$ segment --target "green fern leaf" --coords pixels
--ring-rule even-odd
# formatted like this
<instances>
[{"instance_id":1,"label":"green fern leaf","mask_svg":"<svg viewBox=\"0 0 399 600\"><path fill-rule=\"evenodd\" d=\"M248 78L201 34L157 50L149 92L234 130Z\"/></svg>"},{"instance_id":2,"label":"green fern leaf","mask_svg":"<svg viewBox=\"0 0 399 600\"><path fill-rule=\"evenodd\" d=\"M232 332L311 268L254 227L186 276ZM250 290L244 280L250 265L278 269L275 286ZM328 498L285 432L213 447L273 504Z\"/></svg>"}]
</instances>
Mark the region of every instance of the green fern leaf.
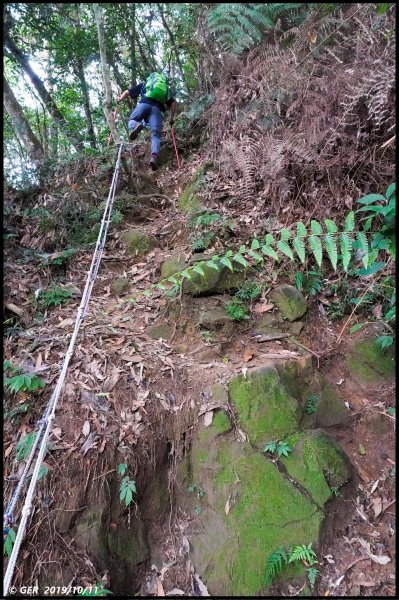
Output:
<instances>
[{"instance_id":1,"label":"green fern leaf","mask_svg":"<svg viewBox=\"0 0 399 600\"><path fill-rule=\"evenodd\" d=\"M234 268L230 260L227 256L223 257L222 258L220 261L221 263L222 264L226 266L232 271L234 271Z\"/></svg>"},{"instance_id":2,"label":"green fern leaf","mask_svg":"<svg viewBox=\"0 0 399 600\"><path fill-rule=\"evenodd\" d=\"M256 238L252 240L251 246L251 250L256 250L260 248L260 244L258 238L257 240Z\"/></svg>"},{"instance_id":3,"label":"green fern leaf","mask_svg":"<svg viewBox=\"0 0 399 600\"><path fill-rule=\"evenodd\" d=\"M290 239L291 237L291 233L287 228L283 227L280 233L281 241L286 241Z\"/></svg>"},{"instance_id":4,"label":"green fern leaf","mask_svg":"<svg viewBox=\"0 0 399 600\"><path fill-rule=\"evenodd\" d=\"M297 225L297 237L302 238L306 236L307 235L307 231L305 226L302 222L298 222Z\"/></svg>"},{"instance_id":5,"label":"green fern leaf","mask_svg":"<svg viewBox=\"0 0 399 600\"><path fill-rule=\"evenodd\" d=\"M295 237L297 238L294 238L292 244L300 259L303 264L305 263L305 245L303 239L299 237Z\"/></svg>"},{"instance_id":6,"label":"green fern leaf","mask_svg":"<svg viewBox=\"0 0 399 600\"><path fill-rule=\"evenodd\" d=\"M270 233L267 233L265 237L265 244L269 246L275 242L274 236Z\"/></svg>"},{"instance_id":7,"label":"green fern leaf","mask_svg":"<svg viewBox=\"0 0 399 600\"><path fill-rule=\"evenodd\" d=\"M267 256L269 256L275 260L278 261L280 260L278 255L273 248L272 248L268 245L265 244L261 249L262 253L266 255Z\"/></svg>"},{"instance_id":8,"label":"green fern leaf","mask_svg":"<svg viewBox=\"0 0 399 600\"><path fill-rule=\"evenodd\" d=\"M266 565L264 580L265 585L269 586L274 578L281 572L283 567L287 562L287 556L286 552L283 547L274 551L268 558Z\"/></svg>"},{"instance_id":9,"label":"green fern leaf","mask_svg":"<svg viewBox=\"0 0 399 600\"><path fill-rule=\"evenodd\" d=\"M233 256L232 260L246 267L248 266L248 264L246 260L241 254L237 253Z\"/></svg>"},{"instance_id":10,"label":"green fern leaf","mask_svg":"<svg viewBox=\"0 0 399 600\"><path fill-rule=\"evenodd\" d=\"M361 231L357 231L356 238L359 244L359 248L362 253L363 253L362 260L364 267L366 268L368 267L369 253L369 247L367 237L365 233Z\"/></svg>"},{"instance_id":11,"label":"green fern leaf","mask_svg":"<svg viewBox=\"0 0 399 600\"><path fill-rule=\"evenodd\" d=\"M336 233L338 232L338 228L336 224L332 220L328 219L325 219L324 221L326 226L327 232L331 234L332 233Z\"/></svg>"},{"instance_id":12,"label":"green fern leaf","mask_svg":"<svg viewBox=\"0 0 399 600\"><path fill-rule=\"evenodd\" d=\"M351 232L354 230L355 224L354 211L351 211L347 216L345 221L344 228L344 232Z\"/></svg>"},{"instance_id":13,"label":"green fern leaf","mask_svg":"<svg viewBox=\"0 0 399 600\"><path fill-rule=\"evenodd\" d=\"M249 256L253 258L256 262L261 263L263 263L263 257L258 253L252 250L249 250L248 253Z\"/></svg>"},{"instance_id":14,"label":"green fern leaf","mask_svg":"<svg viewBox=\"0 0 399 600\"><path fill-rule=\"evenodd\" d=\"M277 244L277 248L288 257L292 261L294 260L294 256L289 245L286 241L282 240L280 240Z\"/></svg>"},{"instance_id":15,"label":"green fern leaf","mask_svg":"<svg viewBox=\"0 0 399 600\"><path fill-rule=\"evenodd\" d=\"M312 250L314 256L319 267L321 267L323 253L322 252L322 245L321 240L319 236L318 236L313 235L308 238L308 242L311 250Z\"/></svg>"},{"instance_id":16,"label":"green fern leaf","mask_svg":"<svg viewBox=\"0 0 399 600\"><path fill-rule=\"evenodd\" d=\"M205 273L202 268L201 265L197 264L193 269L193 271L199 274L203 277L205 277Z\"/></svg>"},{"instance_id":17,"label":"green fern leaf","mask_svg":"<svg viewBox=\"0 0 399 600\"><path fill-rule=\"evenodd\" d=\"M323 232L322 228L319 222L315 220L312 220L311 223L311 228L313 235L321 235Z\"/></svg>"},{"instance_id":18,"label":"green fern leaf","mask_svg":"<svg viewBox=\"0 0 399 600\"><path fill-rule=\"evenodd\" d=\"M340 236L340 246L342 258L343 267L346 273L347 272L348 266L351 258L352 244L352 239L348 232L342 232Z\"/></svg>"},{"instance_id":19,"label":"green fern leaf","mask_svg":"<svg viewBox=\"0 0 399 600\"><path fill-rule=\"evenodd\" d=\"M329 233L322 237L324 243L324 247L327 253L334 271L336 270L338 257L337 246L335 238Z\"/></svg>"}]
</instances>

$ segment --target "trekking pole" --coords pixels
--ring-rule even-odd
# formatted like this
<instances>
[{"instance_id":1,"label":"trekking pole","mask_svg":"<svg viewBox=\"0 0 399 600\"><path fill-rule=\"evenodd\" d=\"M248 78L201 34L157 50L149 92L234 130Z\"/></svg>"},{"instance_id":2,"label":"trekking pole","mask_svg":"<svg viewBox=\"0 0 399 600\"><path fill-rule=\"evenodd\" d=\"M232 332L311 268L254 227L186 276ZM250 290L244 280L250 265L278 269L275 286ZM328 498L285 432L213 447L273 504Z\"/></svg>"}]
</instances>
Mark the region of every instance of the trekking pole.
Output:
<instances>
[{"instance_id":1,"label":"trekking pole","mask_svg":"<svg viewBox=\"0 0 399 600\"><path fill-rule=\"evenodd\" d=\"M174 134L174 130L172 126L171 127L171 131L174 147L176 154L177 161L178 167L179 169L180 167L180 165L178 153L176 142Z\"/></svg>"},{"instance_id":2,"label":"trekking pole","mask_svg":"<svg viewBox=\"0 0 399 600\"><path fill-rule=\"evenodd\" d=\"M116 124L117 109L118 111L117 103L116 106L114 113L113 112L114 121ZM112 133L111 131L109 137L108 141L108 145L109 147L112 137Z\"/></svg>"}]
</instances>

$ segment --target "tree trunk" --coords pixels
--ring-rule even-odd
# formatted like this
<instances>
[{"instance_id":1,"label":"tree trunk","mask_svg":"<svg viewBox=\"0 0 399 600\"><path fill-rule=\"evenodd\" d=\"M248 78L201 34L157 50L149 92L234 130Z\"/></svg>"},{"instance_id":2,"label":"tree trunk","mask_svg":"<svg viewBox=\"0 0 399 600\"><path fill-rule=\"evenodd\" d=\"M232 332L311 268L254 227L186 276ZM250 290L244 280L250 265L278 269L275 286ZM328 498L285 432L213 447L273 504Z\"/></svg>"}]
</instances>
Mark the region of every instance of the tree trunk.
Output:
<instances>
[{"instance_id":1,"label":"tree trunk","mask_svg":"<svg viewBox=\"0 0 399 600\"><path fill-rule=\"evenodd\" d=\"M131 79L132 87L136 86L137 80L137 74L136 51L135 47L136 45L136 5L133 3L131 6L131 22L132 24L130 38L130 44L131 66Z\"/></svg>"},{"instance_id":2,"label":"tree trunk","mask_svg":"<svg viewBox=\"0 0 399 600\"><path fill-rule=\"evenodd\" d=\"M116 144L120 144L121 140L114 121L111 105L112 103L112 91L111 87L109 67L106 56L105 35L104 25L101 6L97 2L92 4L97 27L99 45L101 66L102 75L105 94L103 108L107 123L112 134L113 139Z\"/></svg>"},{"instance_id":3,"label":"tree trunk","mask_svg":"<svg viewBox=\"0 0 399 600\"><path fill-rule=\"evenodd\" d=\"M173 34L165 18L163 8L161 4L157 2L157 4L163 24L168 33L170 39L171 45L173 49L179 69L182 80L185 85L187 90L190 95L191 91L187 82L184 75L182 64L180 60L177 45Z\"/></svg>"},{"instance_id":4,"label":"tree trunk","mask_svg":"<svg viewBox=\"0 0 399 600\"><path fill-rule=\"evenodd\" d=\"M92 148L96 150L96 138L93 124L89 97L88 88L84 72L83 60L79 57L77 60L77 64L74 68L76 76L79 80L82 94L85 116L87 123L87 128L89 141Z\"/></svg>"},{"instance_id":5,"label":"tree trunk","mask_svg":"<svg viewBox=\"0 0 399 600\"><path fill-rule=\"evenodd\" d=\"M79 135L71 132L68 124L41 80L36 74L31 67L27 56L16 46L14 42L8 34L6 34L5 39L10 50L32 82L42 100L58 127L63 133L68 140L75 148L78 152L83 149L83 142Z\"/></svg>"},{"instance_id":6,"label":"tree trunk","mask_svg":"<svg viewBox=\"0 0 399 600\"><path fill-rule=\"evenodd\" d=\"M3 98L5 107L16 130L16 134L22 142L30 159L36 164L37 164L44 160L45 156L43 149L39 141L34 134L27 119L24 114L22 109L14 95L12 90L4 76L3 77Z\"/></svg>"}]
</instances>

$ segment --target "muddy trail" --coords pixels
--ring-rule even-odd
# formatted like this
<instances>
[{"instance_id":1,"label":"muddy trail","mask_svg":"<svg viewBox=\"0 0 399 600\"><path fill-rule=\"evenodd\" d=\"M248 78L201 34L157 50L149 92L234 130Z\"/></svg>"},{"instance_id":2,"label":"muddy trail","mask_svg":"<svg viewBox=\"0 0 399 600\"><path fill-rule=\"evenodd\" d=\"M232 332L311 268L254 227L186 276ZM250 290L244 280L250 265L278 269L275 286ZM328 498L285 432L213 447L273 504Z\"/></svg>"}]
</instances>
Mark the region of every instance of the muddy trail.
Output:
<instances>
[{"instance_id":1,"label":"muddy trail","mask_svg":"<svg viewBox=\"0 0 399 600\"><path fill-rule=\"evenodd\" d=\"M249 240L256 214L230 203L218 203L207 190L212 189L213 171L200 154L182 150L180 171L175 168L172 145L165 143L160 170L154 174L147 169L146 143L127 148L128 160L133 160L137 188L132 192L122 177L114 206L123 219L113 223L54 422L44 466L13 584L63 587L100 585L118 596L288 595L377 596L395 595L395 570L395 436L393 354L380 355L374 342L377 325L373 323L350 335L346 317L329 321L325 308L335 300L300 294L282 268L274 275L254 269L233 274L226 269L215 276L188 281L174 296L159 290L142 294L152 284L219 250L218 245ZM14 237L5 246L5 314L11 324L4 342L4 358L45 380L43 391L6 396L4 431L6 500L10 497L26 462L26 438L33 433L55 383L72 330L92 253L86 248L59 262L61 242L68 236L68 206L100 205L112 178L112 154L108 157L73 166L34 198L22 198L22 206L36 209L36 215L27 220L22 211L13 213ZM313 543L318 577L311 586L304 565L290 566L266 585L265 574L268 556L279 547ZM247 315L241 321L226 313L226 306L248 282L259 287L258 296L246 298ZM69 290L67 302L38 308L34 292L55 284ZM264 450L269 441L285 441L290 449L286 456ZM61 218L57 226L38 227L43 209ZM5 205L15 206L18 200L10 191ZM199 231L198 218L206 213L208 221ZM131 485L131 501L122 492L123 485Z\"/></svg>"}]
</instances>

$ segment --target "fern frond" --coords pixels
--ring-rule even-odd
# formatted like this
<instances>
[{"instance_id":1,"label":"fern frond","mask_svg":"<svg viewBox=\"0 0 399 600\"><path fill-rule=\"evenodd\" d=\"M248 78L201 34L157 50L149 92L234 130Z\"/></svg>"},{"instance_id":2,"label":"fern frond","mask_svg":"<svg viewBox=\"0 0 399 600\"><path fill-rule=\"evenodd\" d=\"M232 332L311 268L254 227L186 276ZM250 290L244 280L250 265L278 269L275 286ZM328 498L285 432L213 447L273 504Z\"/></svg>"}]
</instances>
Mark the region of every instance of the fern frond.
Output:
<instances>
[{"instance_id":1,"label":"fern frond","mask_svg":"<svg viewBox=\"0 0 399 600\"><path fill-rule=\"evenodd\" d=\"M281 548L274 551L269 557L267 561L265 574L264 579L264 585L269 586L274 578L281 572L284 565L287 564L288 557L286 552L284 548Z\"/></svg>"},{"instance_id":2,"label":"fern frond","mask_svg":"<svg viewBox=\"0 0 399 600\"><path fill-rule=\"evenodd\" d=\"M340 235L340 244L342 259L343 268L347 273L348 266L351 258L352 244L352 239L348 232L342 232Z\"/></svg>"},{"instance_id":3,"label":"fern frond","mask_svg":"<svg viewBox=\"0 0 399 600\"><path fill-rule=\"evenodd\" d=\"M311 235L308 240L309 246L314 256L319 267L321 267L323 251L322 253L322 245L321 241L320 236L316 235Z\"/></svg>"},{"instance_id":4,"label":"fern frond","mask_svg":"<svg viewBox=\"0 0 399 600\"><path fill-rule=\"evenodd\" d=\"M303 240L301 237L297 237L293 239L292 244L294 248L297 253L299 258L304 265L305 261L305 245Z\"/></svg>"},{"instance_id":5,"label":"fern frond","mask_svg":"<svg viewBox=\"0 0 399 600\"><path fill-rule=\"evenodd\" d=\"M324 243L324 247L327 253L334 271L336 271L338 255L337 248L337 244L335 238L329 233L323 236Z\"/></svg>"},{"instance_id":6,"label":"fern frond","mask_svg":"<svg viewBox=\"0 0 399 600\"><path fill-rule=\"evenodd\" d=\"M369 256L369 247L367 237L365 233L361 231L358 231L356 235L356 239L359 244L359 249L362 253L362 261L365 268L369 267L368 266Z\"/></svg>"},{"instance_id":7,"label":"fern frond","mask_svg":"<svg viewBox=\"0 0 399 600\"><path fill-rule=\"evenodd\" d=\"M277 244L277 248L284 254L292 261L294 260L294 256L291 249L289 245L286 240L281 239Z\"/></svg>"},{"instance_id":8,"label":"fern frond","mask_svg":"<svg viewBox=\"0 0 399 600\"><path fill-rule=\"evenodd\" d=\"M275 250L268 245L264 245L261 249L262 253L272 258L277 261L279 261L279 257Z\"/></svg>"},{"instance_id":9,"label":"fern frond","mask_svg":"<svg viewBox=\"0 0 399 600\"><path fill-rule=\"evenodd\" d=\"M351 232L354 230L355 224L354 211L351 211L347 216L345 220L344 229L345 232Z\"/></svg>"}]
</instances>

